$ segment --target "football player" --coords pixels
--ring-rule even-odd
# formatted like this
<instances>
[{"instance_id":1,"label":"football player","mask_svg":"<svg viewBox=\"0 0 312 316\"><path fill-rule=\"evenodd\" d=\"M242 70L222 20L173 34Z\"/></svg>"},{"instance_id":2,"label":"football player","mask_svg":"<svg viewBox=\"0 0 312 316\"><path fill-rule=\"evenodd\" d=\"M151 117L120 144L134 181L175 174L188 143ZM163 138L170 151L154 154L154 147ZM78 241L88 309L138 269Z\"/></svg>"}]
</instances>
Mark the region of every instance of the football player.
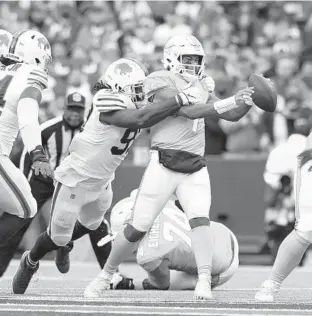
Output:
<instances>
[{"instance_id":1,"label":"football player","mask_svg":"<svg viewBox=\"0 0 312 316\"><path fill-rule=\"evenodd\" d=\"M38 120L38 113L42 90L48 86L47 68L52 59L50 45L45 36L36 31L24 30L14 34L10 40L10 34L1 32L0 38L7 44L9 39L8 51L2 51L1 55L0 78L0 188L1 196L0 207L3 212L0 218L0 276L2 276L14 253L11 249L16 248L19 238L15 238L18 234L23 234L29 223L37 211L36 202L32 195L28 181L20 170L14 166L9 157L14 142L20 132L24 144L30 155L32 168L36 175L40 174L44 177L52 177L53 173L41 144L41 133Z\"/></svg>"},{"instance_id":2,"label":"football player","mask_svg":"<svg viewBox=\"0 0 312 316\"><path fill-rule=\"evenodd\" d=\"M194 289L197 281L197 268L195 259L191 245L191 229L187 217L176 205L174 199L170 199L160 214L155 220L153 225L137 245L135 249L137 262L148 274L148 279L144 280L142 285L144 289L149 290L153 289L162 290L187 290ZM222 224L210 221L213 239L213 247L218 250L213 253L211 275L212 273L212 289L228 281L238 269L239 262L238 255L239 251L238 244L236 237L227 227ZM137 192L137 189L131 193L131 196L118 202L114 207L111 213L110 219L112 232L114 237L123 228L130 219L132 215L132 209Z\"/></svg>"},{"instance_id":3,"label":"football player","mask_svg":"<svg viewBox=\"0 0 312 316\"><path fill-rule=\"evenodd\" d=\"M127 225L124 230L117 235L112 246L112 250L103 270L87 287L85 291L85 297L101 297L109 286L111 277L118 267L132 252L137 243L146 233L172 194L175 192L188 218L191 229L191 242L198 269L198 282L194 292L195 299L211 299L211 274L213 251L213 239L209 216L211 200L209 176L204 155L205 144L204 117L210 115L217 115L222 118L235 121L244 115L253 104L251 97L254 88L247 88L240 91L234 96L224 100L218 100L211 95L211 78L204 78L205 53L201 44L194 36L179 36L170 38L164 49L164 66L166 70L157 71L149 75L145 80L146 92L150 103L163 102L188 86L194 86L198 88L198 93L199 104L190 107L190 111L182 109L176 115L167 118L151 128L151 139L152 143L150 161L142 179L138 195L134 207L132 222Z\"/></svg>"},{"instance_id":4,"label":"football player","mask_svg":"<svg viewBox=\"0 0 312 316\"><path fill-rule=\"evenodd\" d=\"M13 281L13 292L17 294L24 294L33 275L38 269L40 260L47 253L67 244L71 240L75 240L88 233L97 229L102 222L106 211L111 206L112 196L111 182L116 169L126 156L129 148L142 129L153 125L173 114L183 106L198 102L197 96L198 92L196 87L190 87L163 102L141 107L140 102L144 101L143 82L146 76L146 69L133 59L119 59L110 65L103 76L96 85L97 91L93 98L93 105L83 131L75 136L69 148L70 155L66 157L55 171L55 178L56 182L54 194L52 199L50 223L47 230L39 236L33 248L23 254L20 264Z\"/></svg>"},{"instance_id":5,"label":"football player","mask_svg":"<svg viewBox=\"0 0 312 316\"><path fill-rule=\"evenodd\" d=\"M311 194L312 178L312 149L311 116L310 109L302 109L300 112L305 116L295 119L295 130L304 135L295 134L290 136L286 143L279 146L272 152L271 163L266 165L272 168L266 175L266 180L270 180L271 186L275 185L275 190L280 171L287 170L290 175L294 175L294 189L295 211L295 223L294 228L282 242L279 247L272 270L268 279L264 281L255 296L256 301L273 302L280 289L282 283L301 262L305 253L312 242L312 198ZM278 164L274 165L274 160L279 158ZM276 171L272 176L272 170Z\"/></svg>"}]
</instances>

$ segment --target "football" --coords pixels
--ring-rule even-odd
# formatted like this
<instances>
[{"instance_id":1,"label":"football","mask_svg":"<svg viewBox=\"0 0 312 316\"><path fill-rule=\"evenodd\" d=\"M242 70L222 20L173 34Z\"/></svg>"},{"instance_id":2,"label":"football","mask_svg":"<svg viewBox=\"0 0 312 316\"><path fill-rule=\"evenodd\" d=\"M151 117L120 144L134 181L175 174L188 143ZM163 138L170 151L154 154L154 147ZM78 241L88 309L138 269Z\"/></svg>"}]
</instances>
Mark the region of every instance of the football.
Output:
<instances>
[{"instance_id":1,"label":"football","mask_svg":"<svg viewBox=\"0 0 312 316\"><path fill-rule=\"evenodd\" d=\"M252 99L253 101L258 107L267 112L274 112L276 108L277 100L277 94L276 89L273 83L268 79L258 74L253 73L249 78L248 85L250 87L254 87L254 92L252 95Z\"/></svg>"}]
</instances>

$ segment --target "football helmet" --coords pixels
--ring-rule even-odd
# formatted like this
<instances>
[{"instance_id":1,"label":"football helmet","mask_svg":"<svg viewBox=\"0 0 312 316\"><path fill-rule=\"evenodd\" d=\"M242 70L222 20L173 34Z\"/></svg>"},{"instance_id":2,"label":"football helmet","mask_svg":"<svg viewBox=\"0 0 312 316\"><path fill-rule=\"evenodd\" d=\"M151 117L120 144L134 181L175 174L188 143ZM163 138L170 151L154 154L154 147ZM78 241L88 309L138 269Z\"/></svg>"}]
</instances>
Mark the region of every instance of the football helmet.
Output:
<instances>
[{"instance_id":1,"label":"football helmet","mask_svg":"<svg viewBox=\"0 0 312 316\"><path fill-rule=\"evenodd\" d=\"M5 30L1 29L0 30L0 55L5 54L7 54L9 50L10 45L13 37L11 33Z\"/></svg>"},{"instance_id":2,"label":"football helmet","mask_svg":"<svg viewBox=\"0 0 312 316\"><path fill-rule=\"evenodd\" d=\"M201 79L203 75L205 66L205 55L204 50L201 44L196 37L189 35L184 36L175 36L170 38L164 47L163 62L166 69L175 73L179 74L185 78L190 80L195 79ZM199 56L199 61L197 65L189 64L185 64L182 62L183 56Z\"/></svg>"},{"instance_id":3,"label":"football helmet","mask_svg":"<svg viewBox=\"0 0 312 316\"><path fill-rule=\"evenodd\" d=\"M125 226L131 219L132 217L133 210L129 203L123 203L125 204L121 204L118 208L118 204L117 207L113 208L113 209L110 216L110 221L111 229L113 236L116 236Z\"/></svg>"},{"instance_id":4,"label":"football helmet","mask_svg":"<svg viewBox=\"0 0 312 316\"><path fill-rule=\"evenodd\" d=\"M147 71L145 67L134 59L126 58L121 58L109 65L104 75L100 80L104 81L111 88L113 92L122 92L130 97L133 102L144 101L143 82L147 74Z\"/></svg>"},{"instance_id":5,"label":"football helmet","mask_svg":"<svg viewBox=\"0 0 312 316\"><path fill-rule=\"evenodd\" d=\"M23 30L13 34L13 38L10 45L9 50L9 55L12 55L13 58L18 58L19 62L23 62L27 64L32 64L37 65L45 71L47 72L48 66L52 61L51 51L51 47L47 39L44 35L37 31L29 30Z\"/></svg>"}]
</instances>

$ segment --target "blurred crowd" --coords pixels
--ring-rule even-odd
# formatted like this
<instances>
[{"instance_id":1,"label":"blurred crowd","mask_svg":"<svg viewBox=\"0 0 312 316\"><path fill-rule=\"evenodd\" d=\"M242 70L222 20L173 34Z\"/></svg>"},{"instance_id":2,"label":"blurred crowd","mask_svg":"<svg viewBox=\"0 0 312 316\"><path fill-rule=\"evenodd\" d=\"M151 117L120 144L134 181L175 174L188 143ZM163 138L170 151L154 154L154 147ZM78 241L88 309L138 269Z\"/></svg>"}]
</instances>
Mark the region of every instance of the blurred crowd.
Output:
<instances>
[{"instance_id":1,"label":"blurred crowd","mask_svg":"<svg viewBox=\"0 0 312 316\"><path fill-rule=\"evenodd\" d=\"M312 2L263 2L209 1L205 2L189 1L69 1L22 1L0 1L0 27L12 32L25 28L37 29L48 38L52 46L53 61L50 71L50 88L45 93L41 108L40 118L42 122L63 113L65 95L74 91L82 93L90 104L93 85L109 64L120 57L133 57L141 61L152 71L163 68L161 62L163 46L171 35L192 34L199 38L203 44L206 54L206 74L212 76L216 82L216 95L221 98L228 97L247 84L249 75L254 72L263 74L275 82L278 90L278 99L277 112L273 115L252 109L249 114L237 123L222 121L212 118L206 119L206 154L265 152L285 140L299 127L303 119L309 119L312 106ZM144 147L149 141L145 134L138 142L137 147Z\"/></svg>"}]
</instances>

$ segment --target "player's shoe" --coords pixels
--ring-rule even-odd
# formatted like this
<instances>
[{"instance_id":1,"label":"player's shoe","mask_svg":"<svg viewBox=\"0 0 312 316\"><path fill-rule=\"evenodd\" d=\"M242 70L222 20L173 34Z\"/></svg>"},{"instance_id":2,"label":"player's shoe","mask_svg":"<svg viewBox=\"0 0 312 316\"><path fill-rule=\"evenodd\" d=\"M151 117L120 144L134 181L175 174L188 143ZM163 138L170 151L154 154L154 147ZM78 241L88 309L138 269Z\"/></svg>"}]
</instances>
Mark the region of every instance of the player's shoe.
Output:
<instances>
[{"instance_id":1,"label":"player's shoe","mask_svg":"<svg viewBox=\"0 0 312 316\"><path fill-rule=\"evenodd\" d=\"M89 298L101 298L103 295L104 291L109 290L110 290L111 286L112 279L108 277L107 278L102 276L100 273L85 289L84 293L84 297Z\"/></svg>"},{"instance_id":2,"label":"player's shoe","mask_svg":"<svg viewBox=\"0 0 312 316\"><path fill-rule=\"evenodd\" d=\"M59 248L56 252L55 263L58 270L63 274L67 273L69 271L70 267L70 259L69 254L70 252L73 248L73 242L69 242L66 246Z\"/></svg>"},{"instance_id":3,"label":"player's shoe","mask_svg":"<svg viewBox=\"0 0 312 316\"><path fill-rule=\"evenodd\" d=\"M211 285L211 281L210 278L199 276L194 292L194 298L198 300L208 300L212 299Z\"/></svg>"},{"instance_id":4,"label":"player's shoe","mask_svg":"<svg viewBox=\"0 0 312 316\"><path fill-rule=\"evenodd\" d=\"M255 295L255 299L256 301L267 302L273 302L277 293L279 292L281 284L278 283L270 280L267 280L263 282L260 289L259 290Z\"/></svg>"},{"instance_id":5,"label":"player's shoe","mask_svg":"<svg viewBox=\"0 0 312 316\"><path fill-rule=\"evenodd\" d=\"M24 294L33 276L37 271L39 267L39 263L34 267L33 267L28 263L27 258L29 254L30 251L26 251L22 256L19 267L15 275L14 274L13 282L12 286L14 295L15 294Z\"/></svg>"}]
</instances>

